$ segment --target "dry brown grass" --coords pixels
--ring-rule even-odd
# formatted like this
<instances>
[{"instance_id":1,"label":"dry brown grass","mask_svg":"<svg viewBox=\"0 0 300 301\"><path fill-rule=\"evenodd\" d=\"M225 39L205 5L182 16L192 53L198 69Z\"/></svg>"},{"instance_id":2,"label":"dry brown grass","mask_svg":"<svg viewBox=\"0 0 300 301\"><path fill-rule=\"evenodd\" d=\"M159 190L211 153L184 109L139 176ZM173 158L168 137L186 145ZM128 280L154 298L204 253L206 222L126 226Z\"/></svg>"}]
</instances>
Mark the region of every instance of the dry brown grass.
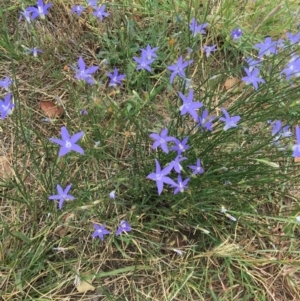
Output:
<instances>
[{"instance_id":1,"label":"dry brown grass","mask_svg":"<svg viewBox=\"0 0 300 301\"><path fill-rule=\"evenodd\" d=\"M81 54L89 65L99 65L99 60L96 56L99 46L99 37L107 25L93 26L82 18L78 19L70 14L71 1L55 1L55 9L51 10L48 22L36 21L36 34L40 47L46 51L37 60L24 56L8 61L1 59L0 77L9 76L17 80L16 90L17 108L22 120L21 124L9 119L1 125L1 154L13 159L12 165L14 170L11 183L6 180L0 199L0 215L1 227L0 260L3 264L0 269L0 288L2 301L21 300L131 300L177 301L206 300L300 301L299 280L299 231L289 218L298 206L298 195L283 202L276 197L271 209L262 203L260 210L278 217L273 219L257 214L241 216L234 227L220 213L213 216L204 212L202 217L203 225L191 225L183 221L189 212L182 212L182 221L171 215L162 216L152 212L146 205L143 211L128 202L130 194L124 193L116 203L106 199L106 193L116 182L125 191L132 182L128 180L133 171L132 162L140 162L146 159L142 153L135 154L131 144L143 131L139 128L160 128L169 122L175 95L173 90L158 94L145 111L136 116L141 120L134 123L120 117L119 109L126 105L131 95L121 88L116 94L103 85L96 88L89 102L85 98L87 87L79 87L74 83L72 70L64 67L77 60ZM61 126L72 121L72 132L78 131L81 127L90 128L91 118L93 124L98 124L102 140L99 148L94 147L96 134L87 135L81 143L89 149L102 152L101 161L96 158L82 159L75 157L68 161L55 161L54 156L44 151L44 140L48 137L57 137ZM77 178L75 190L81 199L73 210L67 209L59 215L45 203L54 178L60 178L66 169L70 178ZM90 225L104 217L115 221L114 214L120 219L129 217L136 223L135 231L130 240L125 236L121 241L110 236L104 243L91 240ZM40 101L57 102L57 95L61 98L65 111L64 118L46 124L40 120L45 117L40 109ZM7 18L9 30L18 56L22 51L21 44L32 39L29 29L23 21L18 24L18 30L11 18ZM80 294L72 283L78 278L92 283L96 290ZM152 229L144 229L144 221L148 219L148 211L155 216L158 226ZM209 220L219 226L211 226L213 237L205 232ZM82 118L78 112L84 107L89 109L89 116ZM176 210L165 201L162 212ZM54 161L57 167L47 179L46 175ZM151 146L147 143L142 143L143 152L149 153ZM164 218L168 219L176 227L170 228ZM184 250L180 257L174 249ZM79 195L88 186L89 193ZM224 95L223 87L219 84L218 89ZM23 130L15 131L16 126L22 126ZM220 231L219 223L227 230ZM108 230L115 231L112 226L108 225ZM92 119L93 111L98 119ZM141 194L136 202L143 200ZM88 42L84 35L91 37ZM9 14L17 14L17 9ZM147 99L147 91L142 99ZM243 97L239 93L233 97ZM229 101L236 100L228 96ZM8 57L7 50L2 49ZM28 149L38 154L30 153Z\"/></svg>"}]
</instances>

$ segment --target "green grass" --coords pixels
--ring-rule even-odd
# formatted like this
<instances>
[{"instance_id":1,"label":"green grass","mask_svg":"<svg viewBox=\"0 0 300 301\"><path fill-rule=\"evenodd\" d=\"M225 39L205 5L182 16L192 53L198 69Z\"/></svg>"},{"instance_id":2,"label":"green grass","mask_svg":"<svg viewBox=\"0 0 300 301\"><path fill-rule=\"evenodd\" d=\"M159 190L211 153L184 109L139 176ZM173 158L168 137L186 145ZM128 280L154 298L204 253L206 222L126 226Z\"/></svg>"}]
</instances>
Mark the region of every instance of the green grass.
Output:
<instances>
[{"instance_id":1,"label":"green grass","mask_svg":"<svg viewBox=\"0 0 300 301\"><path fill-rule=\"evenodd\" d=\"M1 162L9 162L5 169L9 176L1 175L0 220L0 297L4 300L190 300L299 300L299 226L295 217L299 215L298 168L291 155L294 138L287 139L288 152L279 152L272 144L271 130L266 121L278 119L294 128L299 121L299 86L278 78L292 51L299 53L299 48L289 48L275 56L267 57L260 71L266 82L256 91L249 86L235 86L233 91L224 89L224 82L230 77L239 78L243 76L243 59L257 53L252 46L270 35L273 39L284 38L287 31L296 33L299 16L293 15L297 8L297 1L176 1L113 1L106 6L111 15L101 23L87 12L80 17L70 13L73 2L56 0L46 20L38 19L31 24L18 20L21 8L34 4L29 1L11 1L0 8L0 80L9 75L14 80L13 93L15 108L12 115L0 122ZM188 166L201 159L206 173L191 178L186 192L175 195L167 187L159 197L154 181L147 180L147 175L155 170L154 158L164 166L174 159L174 152L153 151L149 133L159 132L167 126L170 134L181 139L188 135L190 148L184 155L188 158L184 163L183 178L190 176ZM221 107L227 107L231 115L241 115L239 128L224 131L222 122L214 122L214 132L201 132L188 115L180 116L178 91L187 94L185 83L177 77L173 85L169 83L170 72L166 69L181 56L188 60L187 47L194 49L189 59L195 60L187 72L197 99L215 116L222 116ZM61 126L66 126L71 134L84 130L85 134L79 143L86 152L83 156L73 152L59 159L57 146L49 141L50 137L60 137ZM77 63L79 56L83 57L88 66L98 65L97 79L101 84L91 86L75 80L71 66ZM159 47L158 58L152 65L153 72L137 71L133 60L147 44ZM47 200L50 195L56 194L56 184L63 186L73 183L70 194L76 197L74 201L65 202L62 210L58 210L55 202ZM46 123L40 105L43 100L57 103L64 108L64 116ZM106 74L115 67L127 75L122 87L109 88ZM207 35L192 37L188 25L193 16L201 23L208 22ZM92 239L93 223L104 224L112 233L103 241ZM134 230L117 238L114 234L122 219L129 221ZM82 293L73 285L79 281L91 283L96 290ZM202 45L216 44L218 50L207 59L201 50ZM229 32L239 26L244 34L239 42L233 42ZM24 51L33 46L44 50L36 59ZM116 189L117 199L111 200L107 195ZM88 115L80 115L81 109L87 109ZM1 89L1 100L7 94ZM175 250L181 250L183 255L178 255ZM222 206L229 211L221 213ZM229 215L238 219L234 223Z\"/></svg>"}]
</instances>

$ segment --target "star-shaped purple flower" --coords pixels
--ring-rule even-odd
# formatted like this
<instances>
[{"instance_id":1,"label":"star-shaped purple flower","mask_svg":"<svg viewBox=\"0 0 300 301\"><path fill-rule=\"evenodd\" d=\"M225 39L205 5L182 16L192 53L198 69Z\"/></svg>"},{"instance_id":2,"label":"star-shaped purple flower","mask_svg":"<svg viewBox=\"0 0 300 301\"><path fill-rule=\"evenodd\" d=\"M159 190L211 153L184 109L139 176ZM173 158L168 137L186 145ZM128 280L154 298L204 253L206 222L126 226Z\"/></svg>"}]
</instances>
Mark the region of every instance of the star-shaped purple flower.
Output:
<instances>
[{"instance_id":1,"label":"star-shaped purple flower","mask_svg":"<svg viewBox=\"0 0 300 301\"><path fill-rule=\"evenodd\" d=\"M196 101L194 102L193 100L194 96L194 92L191 88L187 97L180 92L178 92L179 95L183 102L183 103L180 107L181 116L182 115L184 115L188 113L197 121L199 117L198 114L196 110L202 107L203 105L203 103Z\"/></svg>"},{"instance_id":2,"label":"star-shaped purple flower","mask_svg":"<svg viewBox=\"0 0 300 301\"><path fill-rule=\"evenodd\" d=\"M104 224L100 226L97 224L95 224L93 225L95 230L92 235L92 239L93 238L99 237L102 242L104 239L104 235L107 235L111 233L112 232L108 231L105 227L105 224Z\"/></svg>"},{"instance_id":3,"label":"star-shaped purple flower","mask_svg":"<svg viewBox=\"0 0 300 301\"><path fill-rule=\"evenodd\" d=\"M160 134L154 133L150 134L150 137L155 140L156 140L153 145L152 148L156 150L159 145L165 153L168 153L169 151L167 144L167 142L174 141L175 139L175 137L171 136L167 136L168 134L168 129L166 128L162 130Z\"/></svg>"},{"instance_id":4,"label":"star-shaped purple flower","mask_svg":"<svg viewBox=\"0 0 300 301\"><path fill-rule=\"evenodd\" d=\"M52 3L46 4L44 6L43 0L38 0L37 3L37 8L35 7L28 7L26 10L32 13L31 18L31 20L33 20L39 16L41 19L45 19L45 15L47 15L49 13L48 10L53 4Z\"/></svg>"},{"instance_id":5,"label":"star-shaped purple flower","mask_svg":"<svg viewBox=\"0 0 300 301\"><path fill-rule=\"evenodd\" d=\"M292 132L289 130L290 126L287 126L289 125L283 127L282 124L283 123L279 120L274 120L276 121L270 122L270 124L272 127L272 136L278 137L275 139L277 140L281 138L281 137L285 138L290 137L292 136Z\"/></svg>"},{"instance_id":6,"label":"star-shaped purple flower","mask_svg":"<svg viewBox=\"0 0 300 301\"><path fill-rule=\"evenodd\" d=\"M177 151L177 154L180 155L181 155L181 153L187 150L188 148L189 150L189 145L187 145L187 143L188 137L185 137L182 141L182 142L179 140L175 138L173 141L175 144L172 148L171 146L171 150Z\"/></svg>"},{"instance_id":7,"label":"star-shaped purple flower","mask_svg":"<svg viewBox=\"0 0 300 301\"><path fill-rule=\"evenodd\" d=\"M11 81L10 77L6 77L4 80L0 80L0 87L4 88L6 91L9 91L9 87L12 83L12 79Z\"/></svg>"},{"instance_id":8,"label":"star-shaped purple flower","mask_svg":"<svg viewBox=\"0 0 300 301\"><path fill-rule=\"evenodd\" d=\"M252 84L255 90L259 89L258 88L258 83L265 83L265 82L262 78L258 77L259 71L257 68L252 69L252 71L251 72L248 68L244 68L245 72L246 72L247 76L243 77L242 78L246 85Z\"/></svg>"},{"instance_id":9,"label":"star-shaped purple flower","mask_svg":"<svg viewBox=\"0 0 300 301\"><path fill-rule=\"evenodd\" d=\"M286 79L289 80L292 76L299 77L300 75L300 57L297 55L293 55L291 59L287 65L283 70L281 73L286 75Z\"/></svg>"},{"instance_id":10,"label":"star-shaped purple flower","mask_svg":"<svg viewBox=\"0 0 300 301\"><path fill-rule=\"evenodd\" d=\"M62 140L54 138L52 138L48 139L52 142L57 144L61 146L58 157L59 156L60 157L65 155L71 151L73 151L77 152L81 154L84 154L84 150L78 145L76 143L84 134L84 132L79 132L75 134L71 137L66 127L64 125L61 129L61 134Z\"/></svg>"},{"instance_id":11,"label":"star-shaped purple flower","mask_svg":"<svg viewBox=\"0 0 300 301\"><path fill-rule=\"evenodd\" d=\"M161 169L160 165L157 159L155 159L156 165L156 171L155 173L151 173L146 177L149 179L156 181L158 192L159 196L162 192L164 183L177 186L176 185L175 182L170 178L166 176L172 171L173 166L174 165L170 164L162 170Z\"/></svg>"},{"instance_id":12,"label":"star-shaped purple flower","mask_svg":"<svg viewBox=\"0 0 300 301\"><path fill-rule=\"evenodd\" d=\"M99 18L101 22L102 20L103 22L103 18L109 16L109 14L110 13L106 12L105 11L106 6L104 4L99 7L99 8L97 7L93 13L93 15Z\"/></svg>"},{"instance_id":13,"label":"star-shaped purple flower","mask_svg":"<svg viewBox=\"0 0 300 301\"><path fill-rule=\"evenodd\" d=\"M202 132L205 128L206 129L210 131L213 131L212 124L213 126L212 122L215 118L215 116L208 116L208 111L209 110L205 109L202 114L203 115L199 116L198 123L199 121L198 125L202 127Z\"/></svg>"},{"instance_id":14,"label":"star-shaped purple flower","mask_svg":"<svg viewBox=\"0 0 300 301\"><path fill-rule=\"evenodd\" d=\"M19 21L24 17L27 22L30 23L31 23L31 11L26 9L24 9L19 18Z\"/></svg>"},{"instance_id":15,"label":"star-shaped purple flower","mask_svg":"<svg viewBox=\"0 0 300 301\"><path fill-rule=\"evenodd\" d=\"M80 5L76 5L72 8L71 12L79 14L77 15L80 16L85 9L86 8Z\"/></svg>"},{"instance_id":16,"label":"star-shaped purple flower","mask_svg":"<svg viewBox=\"0 0 300 301\"><path fill-rule=\"evenodd\" d=\"M205 29L208 25L208 23L200 24L198 25L197 21L194 17L191 21L190 26L189 25L190 30L192 33L194 37L198 34L202 34L205 35L206 33Z\"/></svg>"},{"instance_id":17,"label":"star-shaped purple flower","mask_svg":"<svg viewBox=\"0 0 300 301\"><path fill-rule=\"evenodd\" d=\"M216 47L216 45L211 45L213 46L204 46L204 50L206 54L206 57L209 57L212 51L213 52L217 50Z\"/></svg>"},{"instance_id":18,"label":"star-shaped purple flower","mask_svg":"<svg viewBox=\"0 0 300 301\"><path fill-rule=\"evenodd\" d=\"M293 153L293 157L300 157L300 128L297 124L296 129L296 139L297 143L292 147Z\"/></svg>"},{"instance_id":19,"label":"star-shaped purple flower","mask_svg":"<svg viewBox=\"0 0 300 301\"><path fill-rule=\"evenodd\" d=\"M87 5L93 7L91 8L96 8L97 6L97 2L99 1L95 0L88 0L87 3L88 1Z\"/></svg>"},{"instance_id":20,"label":"star-shaped purple flower","mask_svg":"<svg viewBox=\"0 0 300 301\"><path fill-rule=\"evenodd\" d=\"M174 195L178 193L179 192L183 192L185 188L186 189L188 188L187 185L188 181L189 183L190 178L188 178L184 180L183 181L181 175L178 175L178 183L173 184L172 186L177 189L174 190Z\"/></svg>"},{"instance_id":21,"label":"star-shaped purple flower","mask_svg":"<svg viewBox=\"0 0 300 301\"><path fill-rule=\"evenodd\" d=\"M142 69L146 70L150 72L152 71L149 65L153 63L155 59L148 59L146 53L144 52L142 52L142 56L140 58L138 57L133 57L133 58L136 63L138 63L136 70L140 70Z\"/></svg>"},{"instance_id":22,"label":"star-shaped purple flower","mask_svg":"<svg viewBox=\"0 0 300 301\"><path fill-rule=\"evenodd\" d=\"M175 76L177 76L177 75L184 79L186 78L185 71L184 69L190 65L191 63L192 65L193 60L189 60L185 62L184 63L183 58L184 57L180 56L176 64L168 66L167 69L171 71L172 71L170 78L170 83L172 84L174 80Z\"/></svg>"},{"instance_id":23,"label":"star-shaped purple flower","mask_svg":"<svg viewBox=\"0 0 300 301\"><path fill-rule=\"evenodd\" d=\"M180 172L184 169L183 168L180 163L182 161L188 159L185 157L181 157L179 154L175 159L170 162L170 165L172 165L174 169L177 173L182 173Z\"/></svg>"},{"instance_id":24,"label":"star-shaped purple flower","mask_svg":"<svg viewBox=\"0 0 300 301\"><path fill-rule=\"evenodd\" d=\"M230 116L224 107L223 109L222 107L222 111L225 116L225 118L223 117L219 118L219 120L225 122L225 126L223 127L224 131L226 131L231 128L234 127L236 127L239 120L240 120L240 116L236 116L230 117Z\"/></svg>"},{"instance_id":25,"label":"star-shaped purple flower","mask_svg":"<svg viewBox=\"0 0 300 301\"><path fill-rule=\"evenodd\" d=\"M74 196L68 194L72 186L72 184L69 184L64 190L58 183L57 186L57 190L58 194L56 195L49 196L48 199L53 200L59 200L59 208L61 211L64 202L67 200L73 200L75 199Z\"/></svg>"},{"instance_id":26,"label":"star-shaped purple flower","mask_svg":"<svg viewBox=\"0 0 300 301\"><path fill-rule=\"evenodd\" d=\"M277 48L276 50L277 42L275 41L271 41L273 40L269 37L267 37L264 41L263 43L258 43L254 45L254 48L259 50L259 55L258 53L259 58L262 58L264 55L277 54Z\"/></svg>"},{"instance_id":27,"label":"star-shaped purple flower","mask_svg":"<svg viewBox=\"0 0 300 301\"><path fill-rule=\"evenodd\" d=\"M196 164L197 165L190 165L189 168L193 170L193 173L194 175L198 174L202 174L204 171L203 167L201 166L201 162L199 158L198 157Z\"/></svg>"},{"instance_id":28,"label":"star-shaped purple flower","mask_svg":"<svg viewBox=\"0 0 300 301\"><path fill-rule=\"evenodd\" d=\"M291 127L287 126L282 127L282 123L280 120L276 120L274 121L268 121L268 122L272 127L272 133L273 139L272 144L273 144L278 147L280 147L280 142L278 141L282 138L287 138L292 136L292 132L288 129Z\"/></svg>"},{"instance_id":29,"label":"star-shaped purple flower","mask_svg":"<svg viewBox=\"0 0 300 301\"><path fill-rule=\"evenodd\" d=\"M254 59L250 57L246 59L247 65L248 63L249 69L248 67L249 72L252 72L254 68L259 67L261 64L261 60L254 60Z\"/></svg>"},{"instance_id":30,"label":"star-shaped purple flower","mask_svg":"<svg viewBox=\"0 0 300 301\"><path fill-rule=\"evenodd\" d=\"M120 74L119 76L118 69L116 68L114 68L114 73L107 73L107 75L110 79L109 87L110 86L115 87L119 84L123 84L122 83L121 81L127 76L123 74Z\"/></svg>"},{"instance_id":31,"label":"star-shaped purple flower","mask_svg":"<svg viewBox=\"0 0 300 301\"><path fill-rule=\"evenodd\" d=\"M11 102L11 93L8 93L5 98L4 101L0 99L0 107L1 119L5 119L7 116L8 115L12 113L12 109L14 108L14 104L12 103Z\"/></svg>"},{"instance_id":32,"label":"star-shaped purple flower","mask_svg":"<svg viewBox=\"0 0 300 301\"><path fill-rule=\"evenodd\" d=\"M83 80L87 82L89 84L94 84L95 82L95 81L91 75L97 71L99 67L97 66L93 66L86 69L85 67L86 67L84 60L83 61L82 57L79 57L78 63L79 69L76 69L76 71L75 78L79 80Z\"/></svg>"},{"instance_id":33,"label":"star-shaped purple flower","mask_svg":"<svg viewBox=\"0 0 300 301\"><path fill-rule=\"evenodd\" d=\"M116 232L116 236L118 236L123 232L130 232L132 229L130 225L127 221L123 220L121 220L120 225Z\"/></svg>"},{"instance_id":34,"label":"star-shaped purple flower","mask_svg":"<svg viewBox=\"0 0 300 301\"><path fill-rule=\"evenodd\" d=\"M292 45L297 44L299 44L300 40L300 32L296 34L293 34L289 32L287 32L286 35L288 39Z\"/></svg>"},{"instance_id":35,"label":"star-shaped purple flower","mask_svg":"<svg viewBox=\"0 0 300 301\"><path fill-rule=\"evenodd\" d=\"M32 53L34 57L37 57L38 53L43 53L43 51L41 49L34 47L29 49L29 53Z\"/></svg>"},{"instance_id":36,"label":"star-shaped purple flower","mask_svg":"<svg viewBox=\"0 0 300 301\"><path fill-rule=\"evenodd\" d=\"M151 48L152 47L148 44L145 49L139 49L142 51L142 55L144 55L145 56L147 60L149 60L157 58L157 56L156 51L157 51L159 47Z\"/></svg>"},{"instance_id":37,"label":"star-shaped purple flower","mask_svg":"<svg viewBox=\"0 0 300 301\"><path fill-rule=\"evenodd\" d=\"M234 41L235 41L241 38L241 37L243 33L241 29L239 28L237 28L231 31L231 36Z\"/></svg>"}]
</instances>

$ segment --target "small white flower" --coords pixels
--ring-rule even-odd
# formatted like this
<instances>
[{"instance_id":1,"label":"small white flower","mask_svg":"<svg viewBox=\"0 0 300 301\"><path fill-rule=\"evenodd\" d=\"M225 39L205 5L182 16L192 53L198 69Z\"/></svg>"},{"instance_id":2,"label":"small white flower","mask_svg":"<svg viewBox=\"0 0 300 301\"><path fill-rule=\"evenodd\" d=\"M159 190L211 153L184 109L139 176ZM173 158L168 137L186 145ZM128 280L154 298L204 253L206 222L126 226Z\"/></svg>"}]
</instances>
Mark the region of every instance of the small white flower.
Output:
<instances>
[{"instance_id":1,"label":"small white flower","mask_svg":"<svg viewBox=\"0 0 300 301\"><path fill-rule=\"evenodd\" d=\"M116 191L114 190L109 193L109 197L112 199L115 199L116 197Z\"/></svg>"}]
</instances>

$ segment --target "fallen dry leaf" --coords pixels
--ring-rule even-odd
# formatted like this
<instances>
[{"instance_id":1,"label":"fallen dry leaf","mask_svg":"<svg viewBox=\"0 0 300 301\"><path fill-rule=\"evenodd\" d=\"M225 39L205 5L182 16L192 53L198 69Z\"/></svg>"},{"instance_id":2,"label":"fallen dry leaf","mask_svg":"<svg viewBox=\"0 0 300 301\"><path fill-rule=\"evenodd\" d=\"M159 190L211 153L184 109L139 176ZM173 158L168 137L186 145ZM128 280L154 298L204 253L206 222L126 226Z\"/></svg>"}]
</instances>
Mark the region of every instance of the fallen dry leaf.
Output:
<instances>
[{"instance_id":1,"label":"fallen dry leaf","mask_svg":"<svg viewBox=\"0 0 300 301\"><path fill-rule=\"evenodd\" d=\"M93 12L93 8L90 6L88 6L87 9L88 14L92 14Z\"/></svg>"},{"instance_id":2,"label":"fallen dry leaf","mask_svg":"<svg viewBox=\"0 0 300 301\"><path fill-rule=\"evenodd\" d=\"M61 117L63 113L63 109L62 107L58 107L53 103L49 101L44 101L40 102L40 107L43 112L47 117L52 118L57 118Z\"/></svg>"},{"instance_id":3,"label":"fallen dry leaf","mask_svg":"<svg viewBox=\"0 0 300 301\"><path fill-rule=\"evenodd\" d=\"M76 288L78 292L83 293L84 293L88 291L94 291L95 289L95 287L89 283L83 280L77 285L76 284Z\"/></svg>"},{"instance_id":4,"label":"fallen dry leaf","mask_svg":"<svg viewBox=\"0 0 300 301\"><path fill-rule=\"evenodd\" d=\"M71 68L67 65L66 64L63 68L63 71L68 72L70 69Z\"/></svg>"},{"instance_id":5,"label":"fallen dry leaf","mask_svg":"<svg viewBox=\"0 0 300 301\"><path fill-rule=\"evenodd\" d=\"M66 234L70 233L75 229L72 227L68 226L68 222L74 218L74 213L69 213L71 214L67 214L64 219L64 223L67 224L67 225L63 227L58 231L58 235L61 237L65 236Z\"/></svg>"},{"instance_id":6,"label":"fallen dry leaf","mask_svg":"<svg viewBox=\"0 0 300 301\"><path fill-rule=\"evenodd\" d=\"M6 180L7 180L12 177L14 173L12 168L7 157L5 156L0 156L0 178Z\"/></svg>"},{"instance_id":7,"label":"fallen dry leaf","mask_svg":"<svg viewBox=\"0 0 300 301\"><path fill-rule=\"evenodd\" d=\"M230 78L226 79L226 80L224 84L225 89L228 90L235 88L233 89L235 89L239 87L238 85L239 85L241 81L240 80L239 78Z\"/></svg>"}]
</instances>

